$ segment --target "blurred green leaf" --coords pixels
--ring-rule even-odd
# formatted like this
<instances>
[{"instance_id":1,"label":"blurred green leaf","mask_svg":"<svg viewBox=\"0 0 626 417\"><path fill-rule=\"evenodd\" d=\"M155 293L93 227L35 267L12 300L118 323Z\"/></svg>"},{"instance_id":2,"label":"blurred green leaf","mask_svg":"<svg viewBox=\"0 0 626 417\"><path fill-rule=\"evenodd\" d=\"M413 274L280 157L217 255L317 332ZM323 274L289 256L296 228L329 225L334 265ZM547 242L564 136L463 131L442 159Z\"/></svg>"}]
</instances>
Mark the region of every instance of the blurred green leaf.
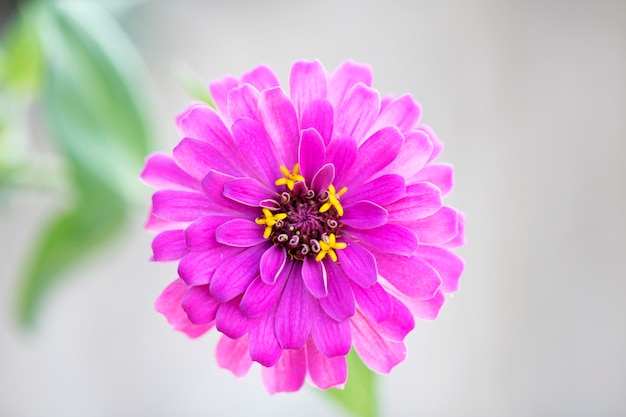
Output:
<instances>
[{"instance_id":1,"label":"blurred green leaf","mask_svg":"<svg viewBox=\"0 0 626 417\"><path fill-rule=\"evenodd\" d=\"M203 84L198 76L186 65L178 65L174 71L179 82L191 97L204 102L214 109L216 108L215 104L209 91L208 86Z\"/></svg>"},{"instance_id":2,"label":"blurred green leaf","mask_svg":"<svg viewBox=\"0 0 626 417\"><path fill-rule=\"evenodd\" d=\"M110 15L95 2L78 1L37 2L37 32L42 45L44 72L42 88L42 108L50 135L58 150L65 158L74 197L69 209L52 220L30 262L30 267L23 281L18 306L20 320L24 324L33 324L38 308L48 291L65 272L120 231L128 214L130 205L141 186L137 177L150 146L150 131L145 100L145 73L137 54L129 40Z\"/></svg>"},{"instance_id":3,"label":"blurred green leaf","mask_svg":"<svg viewBox=\"0 0 626 417\"><path fill-rule=\"evenodd\" d=\"M349 373L348 380L343 390L333 389L323 392L335 400L354 416L365 417L374 417L378 416L378 408L376 395L375 374L370 369L366 367L353 349L347 357Z\"/></svg>"}]
</instances>

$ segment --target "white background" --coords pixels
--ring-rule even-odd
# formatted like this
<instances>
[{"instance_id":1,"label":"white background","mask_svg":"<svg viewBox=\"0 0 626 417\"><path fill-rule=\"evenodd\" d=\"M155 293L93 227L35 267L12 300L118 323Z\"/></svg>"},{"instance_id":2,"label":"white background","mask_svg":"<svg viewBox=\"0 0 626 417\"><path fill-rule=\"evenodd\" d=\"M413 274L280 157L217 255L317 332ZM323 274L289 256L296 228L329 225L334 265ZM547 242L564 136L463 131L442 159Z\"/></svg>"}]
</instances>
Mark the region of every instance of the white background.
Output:
<instances>
[{"instance_id":1,"label":"white background","mask_svg":"<svg viewBox=\"0 0 626 417\"><path fill-rule=\"evenodd\" d=\"M468 264L458 293L446 303L438 321L418 324L408 339L409 359L379 381L383 416L625 416L626 408L626 3L605 1L403 1L310 1L146 2L124 19L159 88L159 147L167 152L178 141L173 119L190 101L172 74L177 63L185 63L205 80L241 73L261 62L271 65L286 84L290 66L297 59L320 59L329 71L347 58L369 63L374 69L374 86L384 94L411 92L424 108L424 119L447 144L441 159L456 165L456 188L447 202L466 212L468 245L460 251ZM274 416L340 416L340 410L310 387L296 394L267 395L257 368L242 381L215 366L215 333L192 342L172 330L152 308L153 301L175 274L175 265L149 264L151 235L141 229L145 214L139 210L122 238L72 272L47 303L35 332L20 332L12 315L18 275L36 236L56 202L53 198L21 194L0 209L0 416Z\"/></svg>"}]
</instances>

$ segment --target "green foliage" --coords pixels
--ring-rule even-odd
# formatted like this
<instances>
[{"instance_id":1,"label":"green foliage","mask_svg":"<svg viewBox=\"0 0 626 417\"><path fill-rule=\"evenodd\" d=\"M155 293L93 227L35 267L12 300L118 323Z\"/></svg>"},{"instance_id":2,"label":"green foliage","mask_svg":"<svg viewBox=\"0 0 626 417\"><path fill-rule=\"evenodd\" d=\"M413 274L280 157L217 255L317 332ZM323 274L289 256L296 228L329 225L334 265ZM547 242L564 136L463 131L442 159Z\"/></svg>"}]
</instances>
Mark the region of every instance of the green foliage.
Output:
<instances>
[{"instance_id":1,"label":"green foliage","mask_svg":"<svg viewBox=\"0 0 626 417\"><path fill-rule=\"evenodd\" d=\"M353 415L361 417L374 417L378 416L378 408L376 394L375 374L370 369L366 367L353 349L347 357L349 372L348 380L343 390L333 389L326 391L325 394L331 397Z\"/></svg>"}]
</instances>

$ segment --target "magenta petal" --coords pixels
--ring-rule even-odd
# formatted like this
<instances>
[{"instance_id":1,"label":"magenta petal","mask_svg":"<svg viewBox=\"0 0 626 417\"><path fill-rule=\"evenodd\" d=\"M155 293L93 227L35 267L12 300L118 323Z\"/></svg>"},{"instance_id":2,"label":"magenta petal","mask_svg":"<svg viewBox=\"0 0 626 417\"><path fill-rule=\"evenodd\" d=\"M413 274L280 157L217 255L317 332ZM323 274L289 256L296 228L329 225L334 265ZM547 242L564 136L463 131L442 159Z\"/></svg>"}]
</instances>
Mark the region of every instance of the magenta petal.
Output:
<instances>
[{"instance_id":1,"label":"magenta petal","mask_svg":"<svg viewBox=\"0 0 626 417\"><path fill-rule=\"evenodd\" d=\"M271 69L271 68L266 65L262 64L256 67L250 71L243 74L241 78L241 84L246 83L250 84L255 87L259 91L261 91L275 87L280 85L279 80Z\"/></svg>"},{"instance_id":2,"label":"magenta petal","mask_svg":"<svg viewBox=\"0 0 626 417\"><path fill-rule=\"evenodd\" d=\"M211 292L219 301L224 302L232 299L238 295L243 293L251 282L255 278L260 274L259 266L261 255L268 247L264 245L258 245L247 249L233 257L224 260L222 264L216 269L211 280Z\"/></svg>"},{"instance_id":3,"label":"magenta petal","mask_svg":"<svg viewBox=\"0 0 626 417\"><path fill-rule=\"evenodd\" d=\"M393 307L390 296L384 288L380 284L376 283L366 288L363 288L357 285L352 285L353 290L357 304L364 313L376 323L379 323L390 318L393 312Z\"/></svg>"},{"instance_id":4,"label":"magenta petal","mask_svg":"<svg viewBox=\"0 0 626 417\"><path fill-rule=\"evenodd\" d=\"M418 299L431 299L441 285L441 278L435 269L425 261L417 256L406 257L402 256L382 253L377 253L376 257L379 273L383 277L397 289L404 294L410 297Z\"/></svg>"},{"instance_id":5,"label":"magenta petal","mask_svg":"<svg viewBox=\"0 0 626 417\"><path fill-rule=\"evenodd\" d=\"M231 175L241 175L239 169L235 168L231 162L234 159L229 159L228 156L221 153L208 142L196 139L184 138L179 143L173 150L173 155L176 163L188 173L200 181L209 171L213 170Z\"/></svg>"},{"instance_id":6,"label":"magenta petal","mask_svg":"<svg viewBox=\"0 0 626 417\"><path fill-rule=\"evenodd\" d=\"M264 385L270 394L274 394L280 392L294 392L299 390L303 385L306 374L306 356L304 348L299 350L284 350L278 362L273 367L263 367L261 371Z\"/></svg>"},{"instance_id":7,"label":"magenta petal","mask_svg":"<svg viewBox=\"0 0 626 417\"><path fill-rule=\"evenodd\" d=\"M385 224L387 221L388 216L387 211L383 207L368 201L359 201L345 208L345 214L341 218L341 222L348 226L359 229L369 229L378 227Z\"/></svg>"},{"instance_id":8,"label":"magenta petal","mask_svg":"<svg viewBox=\"0 0 626 417\"><path fill-rule=\"evenodd\" d=\"M326 72L319 61L312 61L308 62L302 61L298 61L291 67L290 82L290 94L296 110L297 114L301 116L306 108L309 102L320 99L325 99L327 88Z\"/></svg>"},{"instance_id":9,"label":"magenta petal","mask_svg":"<svg viewBox=\"0 0 626 417\"><path fill-rule=\"evenodd\" d=\"M291 170L297 161L297 149L300 137L298 120L293 105L289 99L280 88L276 88L263 91L259 99L259 114L264 127L278 152L280 157L281 165L285 165Z\"/></svg>"},{"instance_id":10,"label":"magenta petal","mask_svg":"<svg viewBox=\"0 0 626 417\"><path fill-rule=\"evenodd\" d=\"M187 316L181 305L182 300L188 289L187 285L182 280L178 279L167 286L155 303L155 309L160 313L164 315L170 325L172 325L175 329L184 333L191 338L196 338L207 332L213 325L212 323L208 324L198 325L193 324Z\"/></svg>"},{"instance_id":11,"label":"magenta petal","mask_svg":"<svg viewBox=\"0 0 626 417\"><path fill-rule=\"evenodd\" d=\"M377 178L351 190L342 197L342 204L345 208L358 201L366 200L379 205L385 205L393 202L405 196L406 192L405 182L403 177L399 175L389 174Z\"/></svg>"},{"instance_id":12,"label":"magenta petal","mask_svg":"<svg viewBox=\"0 0 626 417\"><path fill-rule=\"evenodd\" d=\"M202 217L189 225L185 230L186 246L192 251L206 251L221 246L216 239L216 229L221 225L230 220L233 217L217 216L205 216L207 217Z\"/></svg>"},{"instance_id":13,"label":"magenta petal","mask_svg":"<svg viewBox=\"0 0 626 417\"><path fill-rule=\"evenodd\" d=\"M438 271L442 279L442 284L440 289L444 294L453 292L457 290L459 279L464 268L464 261L457 255L445 249L433 246L421 245L417 254L425 260Z\"/></svg>"},{"instance_id":14,"label":"magenta petal","mask_svg":"<svg viewBox=\"0 0 626 417\"><path fill-rule=\"evenodd\" d=\"M202 181L202 189L204 193L210 201L210 208L212 213L219 214L228 214L238 216L245 215L252 219L256 217L259 213L258 208L248 206L239 203L225 196L224 192L226 185L234 179L231 176L214 171L210 171Z\"/></svg>"},{"instance_id":15,"label":"magenta petal","mask_svg":"<svg viewBox=\"0 0 626 417\"><path fill-rule=\"evenodd\" d=\"M280 344L283 349L301 349L306 342L311 328L312 314L312 299L301 278L301 274L299 263L295 263L294 267L286 284L279 304L276 311L275 322L275 328L276 336Z\"/></svg>"},{"instance_id":16,"label":"magenta petal","mask_svg":"<svg viewBox=\"0 0 626 417\"><path fill-rule=\"evenodd\" d=\"M302 136L300 140L299 151L299 160L301 173L305 179L310 181L322 166L323 166L325 158L325 146L322 138L318 132L314 129L307 129L302 131Z\"/></svg>"},{"instance_id":17,"label":"magenta petal","mask_svg":"<svg viewBox=\"0 0 626 417\"><path fill-rule=\"evenodd\" d=\"M329 77L328 84L328 98L335 108L343 101L346 94L355 84L362 83L367 86L372 86L372 70L368 65L357 63L353 61L346 61L339 66Z\"/></svg>"},{"instance_id":18,"label":"magenta petal","mask_svg":"<svg viewBox=\"0 0 626 417\"><path fill-rule=\"evenodd\" d=\"M276 245L272 245L262 254L260 261L260 275L263 282L269 285L274 284L279 276L282 272L287 264L287 255L285 249ZM289 267L292 265L289 262ZM288 269L286 272L289 273Z\"/></svg>"},{"instance_id":19,"label":"magenta petal","mask_svg":"<svg viewBox=\"0 0 626 417\"><path fill-rule=\"evenodd\" d=\"M276 198L276 193L265 186L258 181L252 178L237 178L227 182L224 186L224 196L230 199L246 205L258 207L261 205L261 201Z\"/></svg>"},{"instance_id":20,"label":"magenta petal","mask_svg":"<svg viewBox=\"0 0 626 417\"><path fill-rule=\"evenodd\" d=\"M415 231L420 242L424 244L439 244L447 242L456 237L458 233L458 213L453 209L447 206L443 206L440 210L430 216L425 218L404 223L404 225Z\"/></svg>"},{"instance_id":21,"label":"magenta petal","mask_svg":"<svg viewBox=\"0 0 626 417\"><path fill-rule=\"evenodd\" d=\"M253 221L242 219L233 219L223 224L216 229L216 240L225 245L239 247L250 247L265 242L266 240L263 236L263 232L264 228Z\"/></svg>"},{"instance_id":22,"label":"magenta petal","mask_svg":"<svg viewBox=\"0 0 626 417\"><path fill-rule=\"evenodd\" d=\"M315 298L321 298L327 296L328 292L327 285L327 276L325 267L323 262L319 262L309 257L305 257L302 267L302 275L303 281L310 292Z\"/></svg>"},{"instance_id":23,"label":"magenta petal","mask_svg":"<svg viewBox=\"0 0 626 417\"><path fill-rule=\"evenodd\" d=\"M415 129L423 132L427 134L433 145L433 150L428 162L432 162L434 160L439 156L443 149L443 143L436 135L429 125L420 125Z\"/></svg>"},{"instance_id":24,"label":"magenta petal","mask_svg":"<svg viewBox=\"0 0 626 417\"><path fill-rule=\"evenodd\" d=\"M372 133L386 126L393 125L398 127L401 132L407 132L415 127L421 115L421 108L411 95L407 94L400 97L382 109L370 131Z\"/></svg>"},{"instance_id":25,"label":"magenta petal","mask_svg":"<svg viewBox=\"0 0 626 417\"><path fill-rule=\"evenodd\" d=\"M443 196L449 195L453 187L453 166L449 164L445 164L430 165L425 167L415 175L410 178L408 182L410 183L421 182L428 182L434 184L440 189Z\"/></svg>"},{"instance_id":26,"label":"magenta petal","mask_svg":"<svg viewBox=\"0 0 626 417\"><path fill-rule=\"evenodd\" d=\"M226 303L221 304L217 310L216 319L216 329L233 339L238 339L246 334L252 325L253 321L244 315L239 307L239 301L237 298Z\"/></svg>"},{"instance_id":27,"label":"magenta petal","mask_svg":"<svg viewBox=\"0 0 626 417\"><path fill-rule=\"evenodd\" d=\"M311 189L318 193L326 191L331 183L335 177L335 167L331 164L326 164L316 173L311 182Z\"/></svg>"},{"instance_id":28,"label":"magenta petal","mask_svg":"<svg viewBox=\"0 0 626 417\"><path fill-rule=\"evenodd\" d=\"M334 113L332 105L326 100L314 100L307 105L301 117L301 129L313 128L319 132L326 145L330 144L333 127Z\"/></svg>"},{"instance_id":29,"label":"magenta petal","mask_svg":"<svg viewBox=\"0 0 626 417\"><path fill-rule=\"evenodd\" d=\"M330 317L321 309L315 306L312 313L314 317L311 329L311 336L316 346L325 357L330 357L347 355L350 350L352 342L349 321L346 320L339 322Z\"/></svg>"},{"instance_id":30,"label":"magenta petal","mask_svg":"<svg viewBox=\"0 0 626 417\"><path fill-rule=\"evenodd\" d=\"M327 273L328 289L328 296L319 299L320 305L328 315L337 321L343 321L352 316L355 310L355 302L354 295L346 276L340 268L334 262L325 262L325 268Z\"/></svg>"},{"instance_id":31,"label":"magenta petal","mask_svg":"<svg viewBox=\"0 0 626 417\"><path fill-rule=\"evenodd\" d=\"M362 287L368 287L372 285L376 282L378 276L376 262L374 257L369 251L353 241L343 238L348 244L347 248L337 251L338 260L340 267L348 278L357 284Z\"/></svg>"},{"instance_id":32,"label":"magenta petal","mask_svg":"<svg viewBox=\"0 0 626 417\"><path fill-rule=\"evenodd\" d=\"M264 366L269 367L274 366L280 358L282 351L275 334L275 313L271 311L266 314L256 319L249 331L248 338L251 358Z\"/></svg>"},{"instance_id":33,"label":"magenta petal","mask_svg":"<svg viewBox=\"0 0 626 417\"><path fill-rule=\"evenodd\" d=\"M441 245L447 248L456 248L462 246L466 244L465 229L465 215L461 212L457 212L458 217L457 220L457 234L451 239Z\"/></svg>"},{"instance_id":34,"label":"magenta petal","mask_svg":"<svg viewBox=\"0 0 626 417\"><path fill-rule=\"evenodd\" d=\"M405 178L410 178L417 174L426 164L432 152L433 148L432 142L424 132L416 130L404 134L404 144L395 160L381 171L385 173L394 173L400 175Z\"/></svg>"},{"instance_id":35,"label":"magenta petal","mask_svg":"<svg viewBox=\"0 0 626 417\"><path fill-rule=\"evenodd\" d=\"M174 161L171 156L160 153L156 153L149 155L146 159L146 164L141 174L141 179L148 184L152 186L160 189L195 190L199 190L199 182L194 178L180 168Z\"/></svg>"},{"instance_id":36,"label":"magenta petal","mask_svg":"<svg viewBox=\"0 0 626 417\"><path fill-rule=\"evenodd\" d=\"M165 220L177 222L193 221L200 217L213 214L215 210L212 209L211 203L205 195L195 192L168 190L162 190L154 193L152 197L152 205L153 215Z\"/></svg>"},{"instance_id":37,"label":"magenta petal","mask_svg":"<svg viewBox=\"0 0 626 417\"><path fill-rule=\"evenodd\" d=\"M328 146L326 152L326 162L332 164L335 168L335 186L339 189L345 185L345 178L356 160L357 154L357 145L355 140L350 137L345 136L341 137L335 137Z\"/></svg>"},{"instance_id":38,"label":"magenta petal","mask_svg":"<svg viewBox=\"0 0 626 417\"><path fill-rule=\"evenodd\" d=\"M390 372L393 367L406 359L406 347L403 342L394 342L380 335L373 327L373 323L359 312L350 320L352 329L354 348L367 367L376 372L386 374Z\"/></svg>"},{"instance_id":39,"label":"magenta petal","mask_svg":"<svg viewBox=\"0 0 626 417\"><path fill-rule=\"evenodd\" d=\"M413 231L406 227L394 224L387 224L380 227L369 229L362 229L360 230L350 229L349 233L353 238L366 243L379 251L399 255L410 256L414 254L418 247L418 241L417 236Z\"/></svg>"},{"instance_id":40,"label":"magenta petal","mask_svg":"<svg viewBox=\"0 0 626 417\"><path fill-rule=\"evenodd\" d=\"M235 150L233 139L231 134L218 114L211 108L204 104L195 104L177 117L177 121L181 137L201 140L210 143L219 152L225 155L232 155Z\"/></svg>"},{"instance_id":41,"label":"magenta petal","mask_svg":"<svg viewBox=\"0 0 626 417\"><path fill-rule=\"evenodd\" d=\"M389 220L406 222L427 217L438 211L442 206L442 199L440 191L436 186L428 183L418 183L407 187L407 195L403 198L386 206L389 213Z\"/></svg>"},{"instance_id":42,"label":"magenta petal","mask_svg":"<svg viewBox=\"0 0 626 417\"><path fill-rule=\"evenodd\" d=\"M191 252L185 255L181 260L178 267L178 274L187 284L191 286L209 284L215 270L227 259L236 255L242 252L242 248L227 247L203 252Z\"/></svg>"},{"instance_id":43,"label":"magenta petal","mask_svg":"<svg viewBox=\"0 0 626 417\"><path fill-rule=\"evenodd\" d=\"M393 313L390 318L377 324L374 323L373 326L380 335L397 342L402 342L406 336L415 326L415 321L410 309L395 297L390 297L393 305Z\"/></svg>"},{"instance_id":44,"label":"magenta petal","mask_svg":"<svg viewBox=\"0 0 626 417\"><path fill-rule=\"evenodd\" d=\"M377 91L362 84L357 84L349 90L341 104L337 108L333 129L336 136L351 136L357 143L361 143L365 137L365 133L370 129L380 110L380 97Z\"/></svg>"},{"instance_id":45,"label":"magenta petal","mask_svg":"<svg viewBox=\"0 0 626 417\"><path fill-rule=\"evenodd\" d=\"M306 346L306 350L308 370L311 379L315 385L321 389L325 390L332 387L342 386L346 382L348 374L348 369L345 356L326 357L318 350L312 340L313 339L309 339Z\"/></svg>"},{"instance_id":46,"label":"magenta petal","mask_svg":"<svg viewBox=\"0 0 626 417\"><path fill-rule=\"evenodd\" d=\"M183 230L170 230L159 233L152 241L153 259L155 261L168 261L177 260L181 258L189 251L185 243L185 236Z\"/></svg>"},{"instance_id":47,"label":"magenta petal","mask_svg":"<svg viewBox=\"0 0 626 417\"><path fill-rule=\"evenodd\" d=\"M216 346L216 356L218 365L223 368L231 371L236 377L242 377L247 374L253 362L250 358L248 350L248 346L247 337L245 336L238 339L232 339L224 335L223 334Z\"/></svg>"},{"instance_id":48,"label":"magenta petal","mask_svg":"<svg viewBox=\"0 0 626 417\"><path fill-rule=\"evenodd\" d=\"M238 84L238 79L232 76L228 76L221 79L209 83L209 89L213 100L217 108L222 115L228 117L228 93L231 89L235 88ZM228 119L227 122L231 122Z\"/></svg>"},{"instance_id":49,"label":"magenta petal","mask_svg":"<svg viewBox=\"0 0 626 417\"><path fill-rule=\"evenodd\" d=\"M230 90L228 94L228 110L232 120L237 120L243 117L258 120L257 107L259 92L255 88L248 84L245 84L241 86Z\"/></svg>"},{"instance_id":50,"label":"magenta petal","mask_svg":"<svg viewBox=\"0 0 626 417\"><path fill-rule=\"evenodd\" d=\"M276 179L282 176L279 168L281 164L277 158L277 152L274 145L262 125L258 122L251 119L243 118L234 122L232 128L235 144L257 177L264 185L269 186L273 185Z\"/></svg>"},{"instance_id":51,"label":"magenta petal","mask_svg":"<svg viewBox=\"0 0 626 417\"><path fill-rule=\"evenodd\" d=\"M187 314L190 321L195 324L206 324L215 320L216 312L220 304L211 294L209 290L209 285L191 286L183 298L181 305Z\"/></svg>"},{"instance_id":52,"label":"magenta petal","mask_svg":"<svg viewBox=\"0 0 626 417\"><path fill-rule=\"evenodd\" d=\"M370 178L378 173L395 159L403 145L404 138L397 128L393 126L389 126L380 130L366 140L359 148L357 152L357 158L349 176L346 180L349 189L365 182Z\"/></svg>"},{"instance_id":53,"label":"magenta petal","mask_svg":"<svg viewBox=\"0 0 626 417\"><path fill-rule=\"evenodd\" d=\"M445 297L441 291L437 291L435 295L430 299L426 300L418 300L407 297L401 297L402 301L410 310L415 317L421 320L432 320L436 319L445 301Z\"/></svg>"},{"instance_id":54,"label":"magenta petal","mask_svg":"<svg viewBox=\"0 0 626 417\"><path fill-rule=\"evenodd\" d=\"M240 303L240 307L244 315L251 317L257 317L265 313L273 308L274 304L278 301L283 289L289 275L289 269L283 269L276 280L274 284L265 284L260 277L257 277L248 287Z\"/></svg>"}]
</instances>

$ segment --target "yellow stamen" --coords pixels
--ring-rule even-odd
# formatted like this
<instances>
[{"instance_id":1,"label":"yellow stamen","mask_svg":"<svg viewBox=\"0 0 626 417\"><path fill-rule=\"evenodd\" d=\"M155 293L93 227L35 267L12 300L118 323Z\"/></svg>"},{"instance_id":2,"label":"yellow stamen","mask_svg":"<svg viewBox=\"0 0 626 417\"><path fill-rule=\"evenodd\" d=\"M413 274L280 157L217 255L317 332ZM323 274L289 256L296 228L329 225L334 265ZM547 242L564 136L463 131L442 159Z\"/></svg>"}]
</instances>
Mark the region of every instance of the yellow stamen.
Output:
<instances>
[{"instance_id":1,"label":"yellow stamen","mask_svg":"<svg viewBox=\"0 0 626 417\"><path fill-rule=\"evenodd\" d=\"M320 261L328 254L333 262L337 262L337 257L335 249L343 249L347 247L347 244L344 242L336 242L336 237L334 234L330 234L327 241L320 241L320 251L317 255L315 259L316 261Z\"/></svg>"},{"instance_id":2,"label":"yellow stamen","mask_svg":"<svg viewBox=\"0 0 626 417\"><path fill-rule=\"evenodd\" d=\"M347 191L347 187L343 187L339 192L336 192L334 185L331 184L328 190L329 194L328 201L320 207L319 212L323 213L329 210L331 206L335 208L339 216L342 216L344 212L341 204L338 198L342 195Z\"/></svg>"},{"instance_id":3,"label":"yellow stamen","mask_svg":"<svg viewBox=\"0 0 626 417\"><path fill-rule=\"evenodd\" d=\"M287 185L289 190L293 190L295 182L306 180L302 175L299 174L300 170L299 163L296 163L293 169L293 172L290 172L285 166L281 166L280 169L284 176L284 177L279 179L275 181L275 185Z\"/></svg>"},{"instance_id":4,"label":"yellow stamen","mask_svg":"<svg viewBox=\"0 0 626 417\"><path fill-rule=\"evenodd\" d=\"M271 234L272 228L276 223L277 221L285 219L288 215L285 213L281 213L273 214L268 208L263 208L263 213L266 218L259 218L255 219L255 222L260 225L266 225L263 236L265 239L269 238Z\"/></svg>"}]
</instances>

